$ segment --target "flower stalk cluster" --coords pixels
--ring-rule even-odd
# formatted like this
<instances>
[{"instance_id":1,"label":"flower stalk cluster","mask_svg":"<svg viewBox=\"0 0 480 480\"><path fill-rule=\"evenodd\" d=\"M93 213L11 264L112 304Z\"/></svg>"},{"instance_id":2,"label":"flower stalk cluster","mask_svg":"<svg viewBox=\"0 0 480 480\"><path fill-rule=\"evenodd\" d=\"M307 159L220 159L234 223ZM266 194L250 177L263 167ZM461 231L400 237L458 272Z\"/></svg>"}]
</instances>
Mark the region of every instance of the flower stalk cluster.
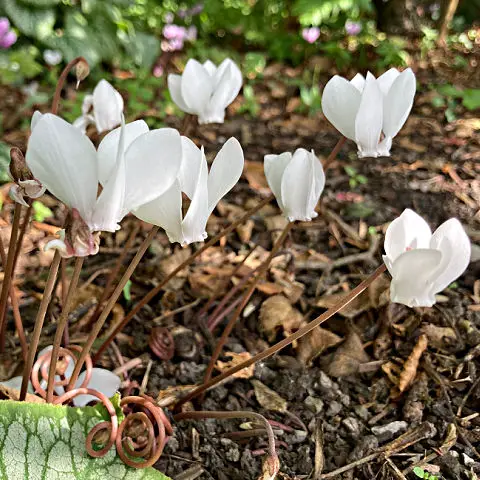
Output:
<instances>
[{"instance_id":1,"label":"flower stalk cluster","mask_svg":"<svg viewBox=\"0 0 480 480\"><path fill-rule=\"evenodd\" d=\"M150 129L144 120L125 123L123 97L111 84L103 79L84 100L81 117L71 124L56 114L60 89L56 90L54 113L34 113L31 123L31 133L25 158L20 150L12 148L10 171L14 184L10 193L17 203L15 222L18 226L21 206L30 206L30 199L39 198L47 190L67 207L66 219L58 237L47 244L55 253L33 332L21 386L21 398L25 398L47 309L52 295L61 258L76 257L75 268L52 349L39 353L40 361L50 361L49 375L40 383L37 372L46 370L46 366L34 368L34 387L43 393L48 401L73 400L76 405L85 405L92 397L78 395L99 392L98 399L110 396L119 388L120 379L108 371L89 369L90 350L130 277L159 230L164 230L170 242L185 245L206 241L208 220L220 200L235 187L243 172L244 156L240 143L233 137L224 142L210 166L203 148L173 128ZM197 396L230 375L276 352L311 331L353 300L387 269L392 277L390 290L391 300L412 307L429 307L435 303L435 296L464 272L470 260L470 242L458 219L449 219L433 233L425 220L408 208L386 230L384 263L334 307L290 336L244 363L212 379L213 365L234 325L254 291L257 283L288 236L295 222L309 222L317 217L316 207L326 185L325 166L312 150L300 148L292 153L269 154L264 157L264 174L273 194L202 246L141 300L113 331L101 347L93 363L123 327L179 272L210 246L274 197L288 223L241 299L217 344L203 384L184 398L181 403ZM356 142L360 158L390 155L392 141L408 118L415 93L415 76L409 68L402 72L392 69L378 77L357 75L350 81L335 75L325 86L322 103L325 115L343 136ZM114 232L121 228L121 222L129 213L153 226L109 298L104 298L85 343L75 356L59 346L66 327L75 289L80 277L83 259L98 252L102 232ZM235 100L242 86L242 73L232 60L226 59L218 67L209 61L202 64L191 58L181 75L169 74L168 85L173 100L186 114L197 115L200 124L224 121L227 107ZM94 125L98 133L108 132L96 147L86 134L89 125ZM160 447L145 464L158 459L165 440L165 427L157 442ZM78 79L89 73L84 63L76 59ZM171 23L164 31L165 38L177 38ZM277 472L278 460L273 448L274 467L270 468L272 479ZM314 42L317 32L304 32L305 41ZM342 138L328 159L330 164L343 143ZM70 360L62 370L59 366L69 354ZM0 303L7 304L5 289ZM12 272L13 257L6 262ZM81 373L86 361L88 373Z\"/></svg>"}]
</instances>

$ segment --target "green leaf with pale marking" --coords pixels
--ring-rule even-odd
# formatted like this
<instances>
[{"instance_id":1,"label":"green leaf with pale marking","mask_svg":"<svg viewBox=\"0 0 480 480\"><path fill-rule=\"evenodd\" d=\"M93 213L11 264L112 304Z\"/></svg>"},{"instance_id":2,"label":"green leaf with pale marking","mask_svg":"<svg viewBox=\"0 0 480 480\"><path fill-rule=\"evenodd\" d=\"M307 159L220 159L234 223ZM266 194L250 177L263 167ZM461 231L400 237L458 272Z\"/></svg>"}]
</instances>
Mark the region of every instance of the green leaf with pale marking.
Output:
<instances>
[{"instance_id":1,"label":"green leaf with pale marking","mask_svg":"<svg viewBox=\"0 0 480 480\"><path fill-rule=\"evenodd\" d=\"M91 458L85 450L85 437L94 425L109 418L104 406L77 408L47 404L37 404L7 400L0 402L0 479L9 480L170 480L154 468L136 469L126 466L117 455L114 447L102 458Z\"/></svg>"}]
</instances>

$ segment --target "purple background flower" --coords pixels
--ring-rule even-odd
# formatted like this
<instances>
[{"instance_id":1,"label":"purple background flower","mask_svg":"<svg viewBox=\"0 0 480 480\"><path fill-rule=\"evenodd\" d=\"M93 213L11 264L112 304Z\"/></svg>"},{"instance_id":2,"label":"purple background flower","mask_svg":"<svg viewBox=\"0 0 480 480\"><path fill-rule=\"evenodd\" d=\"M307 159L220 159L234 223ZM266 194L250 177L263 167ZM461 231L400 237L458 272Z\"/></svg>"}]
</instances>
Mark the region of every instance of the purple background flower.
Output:
<instances>
[{"instance_id":1,"label":"purple background flower","mask_svg":"<svg viewBox=\"0 0 480 480\"><path fill-rule=\"evenodd\" d=\"M0 48L4 49L8 49L10 47L15 43L17 39L17 35L14 31L10 30L10 23L8 19L3 16L0 20Z\"/></svg>"},{"instance_id":2,"label":"purple background flower","mask_svg":"<svg viewBox=\"0 0 480 480\"><path fill-rule=\"evenodd\" d=\"M303 39L307 41L309 43L313 43L319 38L320 34L320 29L317 27L313 27L309 28L306 28L302 30L302 35Z\"/></svg>"},{"instance_id":3,"label":"purple background flower","mask_svg":"<svg viewBox=\"0 0 480 480\"><path fill-rule=\"evenodd\" d=\"M358 22L347 20L345 24L345 30L348 35L355 36L359 34L362 30L362 25Z\"/></svg>"}]
</instances>

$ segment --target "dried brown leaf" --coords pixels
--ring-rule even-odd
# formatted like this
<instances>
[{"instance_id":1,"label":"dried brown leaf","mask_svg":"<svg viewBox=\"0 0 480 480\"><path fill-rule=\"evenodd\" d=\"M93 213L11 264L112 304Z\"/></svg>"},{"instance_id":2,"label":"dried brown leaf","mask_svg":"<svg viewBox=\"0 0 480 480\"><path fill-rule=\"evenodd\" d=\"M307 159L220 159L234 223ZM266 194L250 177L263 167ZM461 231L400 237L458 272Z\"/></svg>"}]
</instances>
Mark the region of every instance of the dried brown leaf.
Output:
<instances>
[{"instance_id":1,"label":"dried brown leaf","mask_svg":"<svg viewBox=\"0 0 480 480\"><path fill-rule=\"evenodd\" d=\"M436 348L441 349L449 345L456 341L456 334L454 329L450 327L440 327L436 325L432 324L427 324L422 327L422 331L427 337L430 345Z\"/></svg>"},{"instance_id":2,"label":"dried brown leaf","mask_svg":"<svg viewBox=\"0 0 480 480\"><path fill-rule=\"evenodd\" d=\"M278 329L282 328L286 337L287 336L299 328L303 322L303 317L299 311L292 307L288 299L282 295L274 295L263 302L260 311L259 320L260 318L260 327L267 337L270 342L274 340Z\"/></svg>"},{"instance_id":3,"label":"dried brown leaf","mask_svg":"<svg viewBox=\"0 0 480 480\"><path fill-rule=\"evenodd\" d=\"M335 377L340 377L350 375L355 373L358 371L360 364L370 361L369 357L364 350L361 339L357 333L352 330L348 335L344 343L338 347L334 354L331 362L327 369L328 374Z\"/></svg>"},{"instance_id":4,"label":"dried brown leaf","mask_svg":"<svg viewBox=\"0 0 480 480\"><path fill-rule=\"evenodd\" d=\"M310 364L314 359L320 355L327 349L338 344L342 341L342 338L334 333L322 328L319 326L300 339L299 338L297 349L297 358L305 365Z\"/></svg>"},{"instance_id":5,"label":"dried brown leaf","mask_svg":"<svg viewBox=\"0 0 480 480\"><path fill-rule=\"evenodd\" d=\"M259 403L264 409L278 412L283 413L287 410L287 401L274 391L268 387L258 380L252 380L252 385L253 383L256 398Z\"/></svg>"},{"instance_id":6,"label":"dried brown leaf","mask_svg":"<svg viewBox=\"0 0 480 480\"><path fill-rule=\"evenodd\" d=\"M412 383L416 375L420 359L423 353L426 349L428 344L428 340L426 335L421 335L418 340L411 353L404 364L403 369L400 375L399 380L398 388L400 392L404 392L408 386Z\"/></svg>"},{"instance_id":7,"label":"dried brown leaf","mask_svg":"<svg viewBox=\"0 0 480 480\"><path fill-rule=\"evenodd\" d=\"M251 354L248 352L235 353L233 352L226 352L224 356L231 357L231 361L223 362L220 360L217 361L215 367L222 373L227 370L238 365L245 361L249 360L251 358ZM253 375L255 366L251 364L251 366L243 369L233 374L232 377L237 378L250 379Z\"/></svg>"}]
</instances>

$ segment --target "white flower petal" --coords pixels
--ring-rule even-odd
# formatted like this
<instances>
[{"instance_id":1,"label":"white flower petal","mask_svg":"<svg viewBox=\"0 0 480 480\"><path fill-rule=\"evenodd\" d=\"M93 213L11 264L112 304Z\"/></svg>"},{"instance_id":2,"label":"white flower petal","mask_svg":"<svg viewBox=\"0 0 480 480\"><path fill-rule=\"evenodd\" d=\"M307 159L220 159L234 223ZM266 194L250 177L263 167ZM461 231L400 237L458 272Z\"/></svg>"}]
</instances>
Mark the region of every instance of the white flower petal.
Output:
<instances>
[{"instance_id":1,"label":"white flower petal","mask_svg":"<svg viewBox=\"0 0 480 480\"><path fill-rule=\"evenodd\" d=\"M199 62L191 58L187 63L184 71L182 75L181 88L181 93L185 103L192 112L201 115L207 109L212 93L213 81L209 74Z\"/></svg>"},{"instance_id":2,"label":"white flower petal","mask_svg":"<svg viewBox=\"0 0 480 480\"><path fill-rule=\"evenodd\" d=\"M393 83L400 74L400 72L395 68L391 68L377 78L377 83L379 87L383 94L383 95L387 95Z\"/></svg>"},{"instance_id":3,"label":"white flower petal","mask_svg":"<svg viewBox=\"0 0 480 480\"><path fill-rule=\"evenodd\" d=\"M197 185L197 181L202 163L202 153L201 149L197 147L193 141L186 137L182 136L181 138L182 142L182 162L178 178L180 182L181 190L186 194L189 199L192 199Z\"/></svg>"},{"instance_id":4,"label":"white flower petal","mask_svg":"<svg viewBox=\"0 0 480 480\"><path fill-rule=\"evenodd\" d=\"M99 146L97 151L98 165L98 177L101 184L103 186L113 173L117 159L117 153L122 127L118 127L110 132L104 137ZM134 140L141 135L149 131L148 125L142 120L138 120L125 125L124 138L124 144L126 150Z\"/></svg>"},{"instance_id":5,"label":"white flower petal","mask_svg":"<svg viewBox=\"0 0 480 480\"><path fill-rule=\"evenodd\" d=\"M283 210L284 206L281 194L281 190L282 178L286 167L292 158L292 154L289 152L285 152L278 155L270 154L264 156L264 171L268 184L274 195L281 210Z\"/></svg>"},{"instance_id":6,"label":"white flower petal","mask_svg":"<svg viewBox=\"0 0 480 480\"><path fill-rule=\"evenodd\" d=\"M315 175L313 163L309 152L303 148L299 148L294 153L291 160L286 167L282 178L281 189L281 197L284 204L284 215L291 221L299 220L302 221L310 221L314 215L310 207L311 203L312 194L315 190Z\"/></svg>"},{"instance_id":7,"label":"white flower petal","mask_svg":"<svg viewBox=\"0 0 480 480\"><path fill-rule=\"evenodd\" d=\"M187 113L194 113L185 102L183 98L181 88L182 78L180 75L172 74L168 74L168 88L173 102L183 111Z\"/></svg>"},{"instance_id":8,"label":"white flower petal","mask_svg":"<svg viewBox=\"0 0 480 480\"><path fill-rule=\"evenodd\" d=\"M390 288L392 302L405 304L410 307L431 307L435 302L434 292L432 289L435 272L442 258L441 251L430 249L414 249L406 252L400 255L393 263L391 267L392 280Z\"/></svg>"},{"instance_id":9,"label":"white flower petal","mask_svg":"<svg viewBox=\"0 0 480 480\"><path fill-rule=\"evenodd\" d=\"M374 77L369 72L366 79L365 87L362 94L360 105L355 121L355 138L359 151L359 157L374 157L378 156L377 150L382 129L383 117L383 97Z\"/></svg>"},{"instance_id":10,"label":"white flower petal","mask_svg":"<svg viewBox=\"0 0 480 480\"><path fill-rule=\"evenodd\" d=\"M169 128L162 128L145 133L136 138L130 145L125 154L127 184L125 198L125 209L132 210L157 198L170 188L178 175L182 160L182 144L180 135L177 130Z\"/></svg>"},{"instance_id":11,"label":"white flower petal","mask_svg":"<svg viewBox=\"0 0 480 480\"><path fill-rule=\"evenodd\" d=\"M410 209L406 209L400 216L393 220L387 229L385 237L384 248L387 256L392 263L403 253L408 250L419 248L425 249L430 247L430 242L432 235L430 227L423 218Z\"/></svg>"},{"instance_id":12,"label":"white flower petal","mask_svg":"<svg viewBox=\"0 0 480 480\"><path fill-rule=\"evenodd\" d=\"M117 90L106 80L102 79L95 88L93 92L93 112L98 133L111 129L117 126L121 123L121 116L124 106L123 99Z\"/></svg>"},{"instance_id":13,"label":"white flower petal","mask_svg":"<svg viewBox=\"0 0 480 480\"><path fill-rule=\"evenodd\" d=\"M208 209L210 214L220 200L227 192L231 190L238 181L242 173L244 165L244 157L242 147L236 138L231 137L223 146L216 156L209 173L208 180Z\"/></svg>"},{"instance_id":14,"label":"white flower petal","mask_svg":"<svg viewBox=\"0 0 480 480\"><path fill-rule=\"evenodd\" d=\"M32 132L40 119L44 116L43 115L40 111L36 110L33 114L31 120L30 128Z\"/></svg>"},{"instance_id":15,"label":"white flower petal","mask_svg":"<svg viewBox=\"0 0 480 480\"><path fill-rule=\"evenodd\" d=\"M143 205L132 212L135 216L148 223L162 227L166 232L169 238L170 242L174 242L183 243L182 224L182 195L179 181L177 179L172 186L162 195L149 203Z\"/></svg>"},{"instance_id":16,"label":"white flower petal","mask_svg":"<svg viewBox=\"0 0 480 480\"><path fill-rule=\"evenodd\" d=\"M414 73L409 67L395 78L384 100L383 121L383 132L388 137L395 137L406 121L413 105L416 88L416 81Z\"/></svg>"},{"instance_id":17,"label":"white flower petal","mask_svg":"<svg viewBox=\"0 0 480 480\"><path fill-rule=\"evenodd\" d=\"M35 126L29 141L26 157L26 161L34 176L54 195L70 207L78 210L82 218L88 223L96 201L98 183L96 153L95 149L90 140L77 129L62 119L52 114L44 114Z\"/></svg>"},{"instance_id":18,"label":"white flower petal","mask_svg":"<svg viewBox=\"0 0 480 480\"><path fill-rule=\"evenodd\" d=\"M434 281L434 288L436 293L440 292L460 276L466 269L470 261L471 253L471 243L461 224L456 218L452 218L441 224L431 237L430 247L442 251L442 263L439 267L437 276Z\"/></svg>"},{"instance_id":19,"label":"white flower petal","mask_svg":"<svg viewBox=\"0 0 480 480\"><path fill-rule=\"evenodd\" d=\"M91 224L90 226L92 231L107 231L114 232L120 228L118 224L128 212L125 208L126 184L127 180L126 176L125 153L125 127L123 115L122 116L122 125L120 129L120 136L118 137L117 158L113 169L106 181L103 189L97 201Z\"/></svg>"},{"instance_id":20,"label":"white flower petal","mask_svg":"<svg viewBox=\"0 0 480 480\"><path fill-rule=\"evenodd\" d=\"M208 73L209 73L211 77L215 77L214 76L217 70L217 67L212 61L208 60L207 61L203 63L203 66Z\"/></svg>"},{"instance_id":21,"label":"white flower petal","mask_svg":"<svg viewBox=\"0 0 480 480\"><path fill-rule=\"evenodd\" d=\"M206 237L205 227L209 216L208 203L208 168L207 161L203 152L202 146L200 161L200 168L196 180L195 190L188 210L182 223L183 241L183 245L189 244L195 242L203 241Z\"/></svg>"},{"instance_id":22,"label":"white flower petal","mask_svg":"<svg viewBox=\"0 0 480 480\"><path fill-rule=\"evenodd\" d=\"M116 375L108 370L100 368L93 368L90 380L88 384L88 388L99 391L109 398L111 398L116 393L120 386L122 380ZM81 407L86 406L89 402L100 400L96 397L91 395L79 395L73 399L74 406ZM76 388L80 386L84 380L86 373L84 372L80 374L76 384Z\"/></svg>"},{"instance_id":23,"label":"white flower petal","mask_svg":"<svg viewBox=\"0 0 480 480\"><path fill-rule=\"evenodd\" d=\"M361 92L363 91L365 84L365 78L359 73L357 73L350 81L351 84L356 87L358 91Z\"/></svg>"},{"instance_id":24,"label":"white flower petal","mask_svg":"<svg viewBox=\"0 0 480 480\"><path fill-rule=\"evenodd\" d=\"M312 212L312 218L317 216L315 209L321 195L325 186L325 176L322 164L319 158L314 154L313 150L309 153L313 167L314 177L314 187L309 203L308 211Z\"/></svg>"},{"instance_id":25,"label":"white flower petal","mask_svg":"<svg viewBox=\"0 0 480 480\"><path fill-rule=\"evenodd\" d=\"M213 86L214 90L211 101L212 108L215 110L215 105L222 106L223 109L231 103L237 96L242 86L243 81L241 72L238 67L231 59L226 58L219 66L215 73Z\"/></svg>"},{"instance_id":26,"label":"white flower petal","mask_svg":"<svg viewBox=\"0 0 480 480\"><path fill-rule=\"evenodd\" d=\"M347 138L355 140L355 118L359 108L361 99L361 94L355 86L346 79L336 75L326 84L322 96L322 109L325 116L334 127Z\"/></svg>"}]
</instances>

